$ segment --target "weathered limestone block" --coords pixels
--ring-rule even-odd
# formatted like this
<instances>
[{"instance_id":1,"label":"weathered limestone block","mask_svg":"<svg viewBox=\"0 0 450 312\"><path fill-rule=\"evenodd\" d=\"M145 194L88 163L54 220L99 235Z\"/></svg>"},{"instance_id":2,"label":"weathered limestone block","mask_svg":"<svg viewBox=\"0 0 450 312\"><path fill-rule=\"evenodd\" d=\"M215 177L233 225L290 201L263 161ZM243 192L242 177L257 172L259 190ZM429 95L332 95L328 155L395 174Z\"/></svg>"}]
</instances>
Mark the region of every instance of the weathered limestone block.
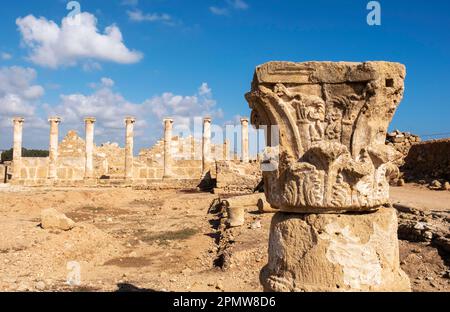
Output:
<instances>
[{"instance_id":1,"label":"weathered limestone block","mask_svg":"<svg viewBox=\"0 0 450 312\"><path fill-rule=\"evenodd\" d=\"M269 245L269 262L261 272L261 281L266 291L308 291L410 291L409 277L400 269L397 232L397 218L395 209L385 208L375 212L359 214L298 214L276 213L272 221Z\"/></svg>"},{"instance_id":2,"label":"weathered limestone block","mask_svg":"<svg viewBox=\"0 0 450 312\"><path fill-rule=\"evenodd\" d=\"M279 158L266 160L275 170L263 172L267 201L274 207L287 212L312 213L356 211L369 211L389 202L389 186L387 178L396 167L391 163L401 156L392 147L385 145L387 128L403 96L404 90L405 67L399 63L377 62L358 63L340 62L312 62L302 63L280 62L271 62L257 67L251 90L246 96L252 110L251 123L258 127L262 125L279 127Z\"/></svg>"},{"instance_id":3,"label":"weathered limestone block","mask_svg":"<svg viewBox=\"0 0 450 312\"><path fill-rule=\"evenodd\" d=\"M241 206L230 206L226 208L227 214L228 217L227 222L230 227L238 227L244 225L245 221L245 208Z\"/></svg>"},{"instance_id":4,"label":"weathered limestone block","mask_svg":"<svg viewBox=\"0 0 450 312\"><path fill-rule=\"evenodd\" d=\"M262 193L255 193L255 194L230 197L226 199L224 199L224 202L230 207L251 207L256 208L259 200L261 199L265 199L265 195Z\"/></svg>"},{"instance_id":5,"label":"weathered limestone block","mask_svg":"<svg viewBox=\"0 0 450 312\"><path fill-rule=\"evenodd\" d=\"M48 209L46 209L41 212L41 225L43 229L56 229L66 231L70 230L75 227L75 222L69 218L64 214L59 212L56 210L52 208Z\"/></svg>"},{"instance_id":6,"label":"weathered limestone block","mask_svg":"<svg viewBox=\"0 0 450 312\"><path fill-rule=\"evenodd\" d=\"M217 188L227 192L233 192L237 191L244 192L253 192L261 181L262 175L259 163L251 162L244 163L233 161L216 161L216 166Z\"/></svg>"},{"instance_id":7,"label":"weathered limestone block","mask_svg":"<svg viewBox=\"0 0 450 312\"><path fill-rule=\"evenodd\" d=\"M60 143L58 148L58 152L60 157L84 157L85 145L85 141L81 138L78 135L76 131L72 130L70 130Z\"/></svg>"}]
</instances>

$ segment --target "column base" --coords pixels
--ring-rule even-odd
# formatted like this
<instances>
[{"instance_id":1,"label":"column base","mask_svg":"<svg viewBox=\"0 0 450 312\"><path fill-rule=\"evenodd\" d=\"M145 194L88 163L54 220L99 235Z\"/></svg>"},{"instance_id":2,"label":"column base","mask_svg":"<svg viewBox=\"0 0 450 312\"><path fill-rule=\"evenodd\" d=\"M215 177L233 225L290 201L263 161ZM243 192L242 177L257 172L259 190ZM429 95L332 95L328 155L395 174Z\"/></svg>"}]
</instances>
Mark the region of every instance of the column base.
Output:
<instances>
[{"instance_id":1,"label":"column base","mask_svg":"<svg viewBox=\"0 0 450 312\"><path fill-rule=\"evenodd\" d=\"M409 278L400 267L397 231L397 215L394 209L382 208L376 212L355 214L292 214L279 212L275 214L272 222L269 243L269 262L261 271L260 279L265 291L285 292L362 291L411 291Z\"/></svg>"}]
</instances>

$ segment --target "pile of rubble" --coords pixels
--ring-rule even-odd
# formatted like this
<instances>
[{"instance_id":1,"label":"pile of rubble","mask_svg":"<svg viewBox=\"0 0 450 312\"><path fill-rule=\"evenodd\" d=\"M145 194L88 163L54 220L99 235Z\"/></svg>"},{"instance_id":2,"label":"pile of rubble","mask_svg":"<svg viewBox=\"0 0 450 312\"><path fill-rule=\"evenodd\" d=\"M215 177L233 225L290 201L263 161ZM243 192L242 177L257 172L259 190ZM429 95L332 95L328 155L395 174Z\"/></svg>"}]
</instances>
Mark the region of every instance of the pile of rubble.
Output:
<instances>
[{"instance_id":1,"label":"pile of rubble","mask_svg":"<svg viewBox=\"0 0 450 312\"><path fill-rule=\"evenodd\" d=\"M450 237L448 234L450 215L447 211L425 211L417 207L413 207L410 205L394 204L394 206L398 212L399 227L398 231L399 239L406 240L412 242L426 242L437 248L444 255L450 255Z\"/></svg>"},{"instance_id":2,"label":"pile of rubble","mask_svg":"<svg viewBox=\"0 0 450 312\"><path fill-rule=\"evenodd\" d=\"M386 144L391 146L395 148L399 152L404 156L395 164L401 167L404 163L404 158L407 156L412 145L421 142L421 138L420 137L409 132L402 132L396 129L395 131L388 133L386 139Z\"/></svg>"}]
</instances>

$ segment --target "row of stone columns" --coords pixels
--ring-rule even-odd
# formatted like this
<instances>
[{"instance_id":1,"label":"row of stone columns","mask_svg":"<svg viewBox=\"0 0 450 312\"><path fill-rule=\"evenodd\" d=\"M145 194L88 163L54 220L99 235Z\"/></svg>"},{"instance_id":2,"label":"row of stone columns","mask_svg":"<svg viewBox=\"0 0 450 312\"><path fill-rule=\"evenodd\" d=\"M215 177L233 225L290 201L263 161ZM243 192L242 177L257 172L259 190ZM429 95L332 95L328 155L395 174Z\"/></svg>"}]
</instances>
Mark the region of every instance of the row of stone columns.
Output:
<instances>
[{"instance_id":1,"label":"row of stone columns","mask_svg":"<svg viewBox=\"0 0 450 312\"><path fill-rule=\"evenodd\" d=\"M49 153L48 178L51 180L57 179L58 145L59 143L59 125L62 120L58 117L50 117L48 120L50 124ZM96 119L91 116L85 119L85 172L84 179L89 180L95 178L93 157L94 149L94 130ZM133 159L134 137L134 126L136 119L128 116L125 120L126 131L125 138L125 178L129 180L133 179ZM13 168L14 179L19 179L20 175L22 152L22 138L24 118L13 118L14 127ZM172 158L171 145L172 139L173 119L168 118L164 120L164 178L169 178L173 177L172 166ZM206 116L203 120L202 151L202 174L206 173L211 163L211 127L212 119ZM243 117L241 120L242 131L241 135L242 145L241 156L242 162L249 162L248 119ZM229 158L229 140L225 140L223 144L223 155L225 161Z\"/></svg>"},{"instance_id":2,"label":"row of stone columns","mask_svg":"<svg viewBox=\"0 0 450 312\"><path fill-rule=\"evenodd\" d=\"M48 179L53 180L57 180L57 166L58 156L59 134L59 125L61 121L60 117L50 117L48 120L50 124L49 151ZM93 152L94 154L94 127L96 119L92 117L85 118L85 172L84 179L89 180L95 178L94 171ZM22 142L24 118L13 118L13 124L14 128L13 137L13 179L20 179L22 158ZM134 135L134 128L135 118L127 117L125 120L126 129L125 148L125 179L130 180L133 178L133 157Z\"/></svg>"},{"instance_id":3,"label":"row of stone columns","mask_svg":"<svg viewBox=\"0 0 450 312\"><path fill-rule=\"evenodd\" d=\"M164 178L169 178L173 177L172 166L172 156L171 145L172 139L173 119L167 118L164 121ZM212 119L208 117L203 118L202 141L202 175L206 174L211 163L211 129ZM248 118L241 118L241 142L242 146L241 151L241 158L242 162L247 163L249 162L249 128L248 130L249 122ZM223 159L228 161L230 142L226 139L223 143Z\"/></svg>"}]
</instances>

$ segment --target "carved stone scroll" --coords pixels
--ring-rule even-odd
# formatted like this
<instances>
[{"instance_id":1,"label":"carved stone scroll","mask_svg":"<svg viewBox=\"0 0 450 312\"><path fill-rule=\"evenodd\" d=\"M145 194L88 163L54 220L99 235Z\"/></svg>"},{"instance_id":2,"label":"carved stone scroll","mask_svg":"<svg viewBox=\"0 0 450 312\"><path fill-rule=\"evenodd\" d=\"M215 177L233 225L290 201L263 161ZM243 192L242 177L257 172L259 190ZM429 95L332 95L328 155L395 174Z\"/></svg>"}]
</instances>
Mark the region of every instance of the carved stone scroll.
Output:
<instances>
[{"instance_id":1,"label":"carved stone scroll","mask_svg":"<svg viewBox=\"0 0 450 312\"><path fill-rule=\"evenodd\" d=\"M388 203L389 189L386 176L391 173L391 163L401 156L396 151L384 143L388 126L403 96L406 71L404 66L398 63L380 62L353 63L345 62L312 62L302 63L280 62L271 62L257 67L251 91L245 96L252 110L251 121L255 126L279 126L279 159L277 170L264 172L265 188L267 200L274 207L286 212L316 213L375 210Z\"/></svg>"}]
</instances>

